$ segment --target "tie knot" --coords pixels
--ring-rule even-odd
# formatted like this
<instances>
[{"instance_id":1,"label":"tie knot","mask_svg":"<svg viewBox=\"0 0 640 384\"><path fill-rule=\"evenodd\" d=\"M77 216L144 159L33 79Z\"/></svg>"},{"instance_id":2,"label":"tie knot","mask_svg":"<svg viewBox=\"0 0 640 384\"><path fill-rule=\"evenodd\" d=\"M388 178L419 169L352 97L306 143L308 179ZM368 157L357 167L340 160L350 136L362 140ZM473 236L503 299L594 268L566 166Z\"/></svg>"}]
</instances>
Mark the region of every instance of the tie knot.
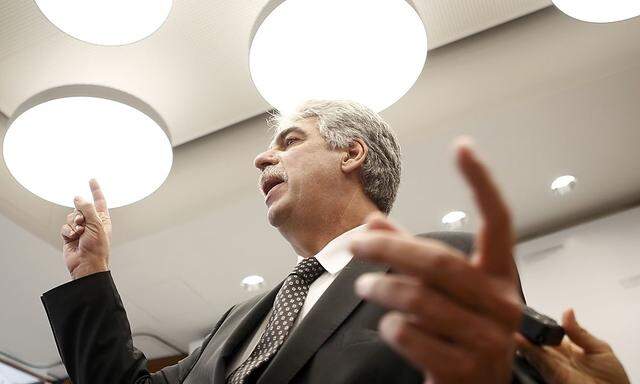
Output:
<instances>
[{"instance_id":1,"label":"tie knot","mask_svg":"<svg viewBox=\"0 0 640 384\"><path fill-rule=\"evenodd\" d=\"M312 284L321 274L325 272L324 268L318 261L315 257L310 257L302 260L294 269L292 273L297 275L303 278L308 285Z\"/></svg>"}]
</instances>

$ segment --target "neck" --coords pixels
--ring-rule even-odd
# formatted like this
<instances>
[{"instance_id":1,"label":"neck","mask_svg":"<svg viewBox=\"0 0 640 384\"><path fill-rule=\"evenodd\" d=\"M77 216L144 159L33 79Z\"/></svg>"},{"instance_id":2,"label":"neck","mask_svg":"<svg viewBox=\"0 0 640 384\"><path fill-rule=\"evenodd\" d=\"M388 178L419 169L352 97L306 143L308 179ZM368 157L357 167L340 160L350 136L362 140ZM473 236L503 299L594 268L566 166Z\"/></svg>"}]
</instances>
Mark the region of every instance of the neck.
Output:
<instances>
[{"instance_id":1,"label":"neck","mask_svg":"<svg viewBox=\"0 0 640 384\"><path fill-rule=\"evenodd\" d=\"M342 234L364 223L366 217L370 214L379 210L371 201L365 199L357 202L349 201L343 204L334 204L331 208L320 213L311 214L308 212L298 220L291 220L290 225L283 225L278 228L281 233L292 246L297 254L303 257L310 257L315 255L327 245L331 241Z\"/></svg>"}]
</instances>

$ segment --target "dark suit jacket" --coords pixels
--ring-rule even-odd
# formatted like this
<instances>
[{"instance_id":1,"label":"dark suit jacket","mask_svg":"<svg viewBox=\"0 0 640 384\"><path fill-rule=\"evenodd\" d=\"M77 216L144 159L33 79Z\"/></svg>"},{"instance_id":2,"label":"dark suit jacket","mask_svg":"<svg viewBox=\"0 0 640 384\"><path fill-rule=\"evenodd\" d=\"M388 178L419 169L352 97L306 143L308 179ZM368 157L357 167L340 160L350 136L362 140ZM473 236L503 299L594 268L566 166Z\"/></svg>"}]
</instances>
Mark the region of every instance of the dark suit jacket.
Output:
<instances>
[{"instance_id":1,"label":"dark suit jacket","mask_svg":"<svg viewBox=\"0 0 640 384\"><path fill-rule=\"evenodd\" d=\"M76 384L114 384L118 383L155 384L224 384L227 366L238 349L258 326L271 307L281 284L269 292L233 307L222 316L200 348L176 365L153 374L147 372L145 356L133 347L130 329L123 305L109 272L103 272L87 276L56 288L44 294L42 300L51 324L58 349L72 381ZM344 269L286 341L278 353L258 378L258 384L289 383L328 384L333 383L423 383L423 376L381 341L377 333L378 321L385 311L375 305L363 301L354 294L353 285L356 278L365 272L386 271L386 267L352 260ZM459 244L456 235L451 235L450 244L466 252L470 250L470 244ZM437 239L447 241L447 235L437 235Z\"/></svg>"}]
</instances>

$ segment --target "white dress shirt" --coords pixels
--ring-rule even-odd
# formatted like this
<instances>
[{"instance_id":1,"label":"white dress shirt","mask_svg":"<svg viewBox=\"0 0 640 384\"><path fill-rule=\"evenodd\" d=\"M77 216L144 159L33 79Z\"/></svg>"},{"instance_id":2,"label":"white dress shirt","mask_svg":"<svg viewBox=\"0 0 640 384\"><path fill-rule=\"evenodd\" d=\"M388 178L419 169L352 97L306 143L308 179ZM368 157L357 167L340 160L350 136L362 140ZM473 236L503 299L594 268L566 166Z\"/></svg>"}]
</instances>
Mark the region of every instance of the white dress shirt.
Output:
<instances>
[{"instance_id":1,"label":"white dress shirt","mask_svg":"<svg viewBox=\"0 0 640 384\"><path fill-rule=\"evenodd\" d=\"M305 317L342 270L351 260L353 256L348 249L349 242L354 234L363 231L366 225L361 225L350 230L342 234L331 241L320 251L315 256L319 263L323 266L326 271L321 275L311 284L303 305L299 314L289 334L289 336ZM261 336L265 331L268 319L271 314L271 309L260 325L249 339L244 344L238 352L231 363L226 373L227 377L245 361L256 346ZM305 258L298 256L298 263Z\"/></svg>"}]
</instances>

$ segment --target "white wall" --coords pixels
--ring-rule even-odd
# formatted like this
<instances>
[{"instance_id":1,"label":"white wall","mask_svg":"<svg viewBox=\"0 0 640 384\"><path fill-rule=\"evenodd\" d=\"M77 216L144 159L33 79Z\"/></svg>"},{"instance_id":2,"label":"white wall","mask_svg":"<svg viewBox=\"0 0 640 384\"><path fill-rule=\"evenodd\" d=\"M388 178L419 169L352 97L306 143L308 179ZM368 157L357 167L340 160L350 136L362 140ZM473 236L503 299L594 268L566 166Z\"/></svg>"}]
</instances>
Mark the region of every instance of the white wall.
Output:
<instances>
[{"instance_id":1,"label":"white wall","mask_svg":"<svg viewBox=\"0 0 640 384\"><path fill-rule=\"evenodd\" d=\"M559 320L564 309L571 307L575 309L578 321L593 333L609 342L623 363L632 382L640 382L640 294L640 208L636 208L523 243L518 247L517 261L528 304L538 310Z\"/></svg>"}]
</instances>

